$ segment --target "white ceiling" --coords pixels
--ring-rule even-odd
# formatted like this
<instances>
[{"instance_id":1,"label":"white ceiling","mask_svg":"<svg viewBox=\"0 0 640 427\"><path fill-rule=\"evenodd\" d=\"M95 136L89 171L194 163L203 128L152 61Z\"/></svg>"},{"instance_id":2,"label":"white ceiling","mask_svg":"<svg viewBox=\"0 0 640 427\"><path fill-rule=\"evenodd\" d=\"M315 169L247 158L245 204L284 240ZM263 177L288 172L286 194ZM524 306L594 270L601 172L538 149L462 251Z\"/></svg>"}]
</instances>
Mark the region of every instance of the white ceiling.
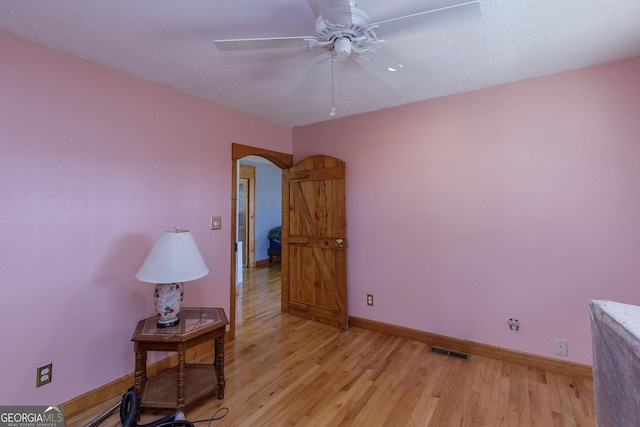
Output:
<instances>
[{"instance_id":1,"label":"white ceiling","mask_svg":"<svg viewBox=\"0 0 640 427\"><path fill-rule=\"evenodd\" d=\"M331 75L317 82L318 94L303 96L291 93L323 50L298 49L236 52L219 52L212 41L217 39L315 35L316 0L1 0L0 5L0 28L38 42L248 113L292 127L328 120L331 106ZM339 117L380 109L518 80L640 55L640 0L481 0L481 17L462 21L455 19L386 42L379 48L383 53L401 63L419 77L419 81L400 91L382 83L351 59L336 65L334 72L334 103ZM357 4L375 22L452 4L457 0L358 0Z\"/></svg>"}]
</instances>

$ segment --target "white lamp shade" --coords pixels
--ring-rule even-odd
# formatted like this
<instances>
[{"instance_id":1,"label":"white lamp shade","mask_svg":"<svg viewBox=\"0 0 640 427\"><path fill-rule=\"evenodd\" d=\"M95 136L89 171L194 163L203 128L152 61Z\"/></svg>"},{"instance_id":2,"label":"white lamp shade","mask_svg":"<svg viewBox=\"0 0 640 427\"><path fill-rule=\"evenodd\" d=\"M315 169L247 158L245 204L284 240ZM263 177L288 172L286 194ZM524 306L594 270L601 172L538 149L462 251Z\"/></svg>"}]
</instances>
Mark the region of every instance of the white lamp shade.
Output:
<instances>
[{"instance_id":1,"label":"white lamp shade","mask_svg":"<svg viewBox=\"0 0 640 427\"><path fill-rule=\"evenodd\" d=\"M207 275L209 271L190 231L177 229L164 232L159 240L153 248L135 276L140 281L157 284L179 283L198 279Z\"/></svg>"}]
</instances>

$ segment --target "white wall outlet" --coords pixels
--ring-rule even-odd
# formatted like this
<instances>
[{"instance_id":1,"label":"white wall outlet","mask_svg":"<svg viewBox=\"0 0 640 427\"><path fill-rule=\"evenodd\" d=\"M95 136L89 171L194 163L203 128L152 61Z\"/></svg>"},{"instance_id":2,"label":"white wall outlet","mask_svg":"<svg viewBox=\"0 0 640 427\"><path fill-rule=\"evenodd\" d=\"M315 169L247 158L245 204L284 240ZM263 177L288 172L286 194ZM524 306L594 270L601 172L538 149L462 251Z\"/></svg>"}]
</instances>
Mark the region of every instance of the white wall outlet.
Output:
<instances>
[{"instance_id":1,"label":"white wall outlet","mask_svg":"<svg viewBox=\"0 0 640 427\"><path fill-rule=\"evenodd\" d=\"M373 295L371 294L367 294L367 305L369 306L373 306Z\"/></svg>"},{"instance_id":2,"label":"white wall outlet","mask_svg":"<svg viewBox=\"0 0 640 427\"><path fill-rule=\"evenodd\" d=\"M519 320L517 319L510 318L508 322L509 328L514 331L519 331L520 325Z\"/></svg>"},{"instance_id":3,"label":"white wall outlet","mask_svg":"<svg viewBox=\"0 0 640 427\"><path fill-rule=\"evenodd\" d=\"M38 365L37 369L36 387L40 387L52 381L52 363L48 363L50 364L39 366Z\"/></svg>"},{"instance_id":4,"label":"white wall outlet","mask_svg":"<svg viewBox=\"0 0 640 427\"><path fill-rule=\"evenodd\" d=\"M555 353L558 355L564 356L568 356L568 347L567 340L561 339L555 339L554 347L555 349Z\"/></svg>"}]
</instances>

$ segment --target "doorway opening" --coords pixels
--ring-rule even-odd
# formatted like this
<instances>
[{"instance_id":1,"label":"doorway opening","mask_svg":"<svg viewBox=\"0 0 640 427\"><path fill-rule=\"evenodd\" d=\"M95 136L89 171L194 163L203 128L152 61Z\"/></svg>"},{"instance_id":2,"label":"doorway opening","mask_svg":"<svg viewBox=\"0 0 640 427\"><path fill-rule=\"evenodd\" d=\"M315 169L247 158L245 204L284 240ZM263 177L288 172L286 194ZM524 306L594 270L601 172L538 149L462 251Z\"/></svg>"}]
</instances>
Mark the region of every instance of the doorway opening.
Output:
<instances>
[{"instance_id":1,"label":"doorway opening","mask_svg":"<svg viewBox=\"0 0 640 427\"><path fill-rule=\"evenodd\" d=\"M287 170L293 165L293 155L282 153L234 143L232 145L232 199L231 220L230 275L230 288L229 339L235 339L236 321L236 296L237 275L242 274L242 270L238 268L238 264L236 250L237 234L238 203L238 190L240 175L239 171L238 160L248 156L256 156L264 158L268 160L280 169ZM282 185L286 185L283 172ZM286 259L283 258L282 262L285 263Z\"/></svg>"},{"instance_id":2,"label":"doorway opening","mask_svg":"<svg viewBox=\"0 0 640 427\"><path fill-rule=\"evenodd\" d=\"M244 164L240 164L240 175L239 179L237 207L238 211L237 228L237 234L238 250L243 268L251 268L255 267L256 260L255 249L255 238L256 234L255 230L256 210L256 166Z\"/></svg>"}]
</instances>

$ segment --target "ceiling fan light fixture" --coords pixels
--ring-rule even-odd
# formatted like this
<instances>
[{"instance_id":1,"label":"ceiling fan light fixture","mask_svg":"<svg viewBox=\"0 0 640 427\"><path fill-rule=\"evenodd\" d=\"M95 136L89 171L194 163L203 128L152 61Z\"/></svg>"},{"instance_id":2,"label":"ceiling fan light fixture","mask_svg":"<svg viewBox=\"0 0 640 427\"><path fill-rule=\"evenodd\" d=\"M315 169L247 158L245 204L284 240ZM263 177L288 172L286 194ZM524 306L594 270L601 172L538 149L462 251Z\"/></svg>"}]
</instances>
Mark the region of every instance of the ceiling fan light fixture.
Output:
<instances>
[{"instance_id":1,"label":"ceiling fan light fixture","mask_svg":"<svg viewBox=\"0 0 640 427\"><path fill-rule=\"evenodd\" d=\"M350 55L352 48L352 43L350 39L346 37L340 37L335 40L334 45L334 54L336 59L342 59L346 58Z\"/></svg>"}]
</instances>

